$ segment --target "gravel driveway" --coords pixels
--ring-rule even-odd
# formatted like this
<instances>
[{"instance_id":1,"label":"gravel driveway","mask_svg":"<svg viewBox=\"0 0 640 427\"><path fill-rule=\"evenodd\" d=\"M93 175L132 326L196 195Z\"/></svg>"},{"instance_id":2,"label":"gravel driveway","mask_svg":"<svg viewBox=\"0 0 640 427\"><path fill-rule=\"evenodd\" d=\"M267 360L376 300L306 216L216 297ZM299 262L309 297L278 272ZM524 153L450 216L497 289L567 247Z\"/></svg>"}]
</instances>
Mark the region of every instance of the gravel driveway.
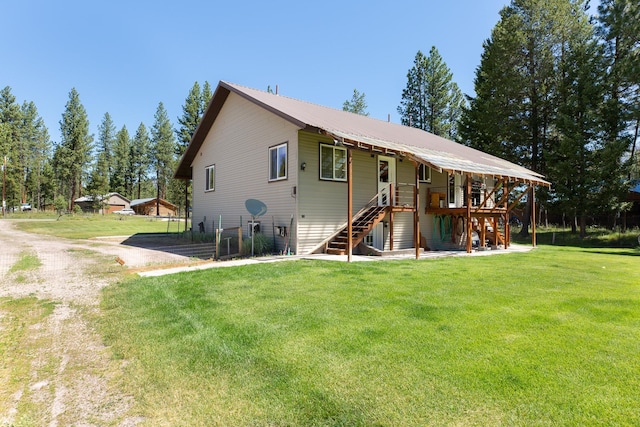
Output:
<instances>
[{"instance_id":1,"label":"gravel driveway","mask_svg":"<svg viewBox=\"0 0 640 427\"><path fill-rule=\"evenodd\" d=\"M138 424L142 419L132 412L133 400L119 389L118 382L122 374L122 361L114 360L88 319L99 314L100 289L120 279L122 270L128 267L141 267L146 265L184 262L190 258L174 253L122 245L119 239L91 240L71 240L27 233L15 229L13 221L0 220L0 297L16 298L30 296L57 302L53 312L45 321L29 329L29 339L47 342L46 346L29 356L31 369L17 393L13 395L7 412L0 405L0 425L11 425L20 418L19 408L34 405L45 406L45 417L36 424L52 427L67 425L86 426L118 425L131 426ZM26 254L37 256L42 265L36 269L11 272L11 267ZM125 268L116 262L116 257L125 262ZM0 308L0 320L3 314Z\"/></svg>"}]
</instances>

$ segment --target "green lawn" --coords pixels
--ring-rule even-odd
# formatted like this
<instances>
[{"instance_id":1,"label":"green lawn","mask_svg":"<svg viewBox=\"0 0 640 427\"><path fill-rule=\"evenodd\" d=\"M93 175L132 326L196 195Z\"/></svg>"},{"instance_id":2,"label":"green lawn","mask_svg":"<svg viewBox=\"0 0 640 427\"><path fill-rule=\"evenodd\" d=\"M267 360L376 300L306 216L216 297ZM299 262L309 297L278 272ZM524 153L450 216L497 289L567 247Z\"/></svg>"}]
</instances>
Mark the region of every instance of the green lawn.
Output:
<instances>
[{"instance_id":1,"label":"green lawn","mask_svg":"<svg viewBox=\"0 0 640 427\"><path fill-rule=\"evenodd\" d=\"M140 216L122 216L114 214L108 215L69 215L41 220L21 221L16 222L18 228L24 231L75 239L85 239L93 237L106 236L132 235L138 233L176 233L184 230L184 221L173 221L169 222L158 220L152 217Z\"/></svg>"},{"instance_id":2,"label":"green lawn","mask_svg":"<svg viewBox=\"0 0 640 427\"><path fill-rule=\"evenodd\" d=\"M136 278L105 289L101 330L117 357L127 360L127 385L148 425L362 426L489 425L640 425L640 249L592 249L544 246L529 253L475 257L357 263L297 261L216 269L154 278Z\"/></svg>"}]
</instances>

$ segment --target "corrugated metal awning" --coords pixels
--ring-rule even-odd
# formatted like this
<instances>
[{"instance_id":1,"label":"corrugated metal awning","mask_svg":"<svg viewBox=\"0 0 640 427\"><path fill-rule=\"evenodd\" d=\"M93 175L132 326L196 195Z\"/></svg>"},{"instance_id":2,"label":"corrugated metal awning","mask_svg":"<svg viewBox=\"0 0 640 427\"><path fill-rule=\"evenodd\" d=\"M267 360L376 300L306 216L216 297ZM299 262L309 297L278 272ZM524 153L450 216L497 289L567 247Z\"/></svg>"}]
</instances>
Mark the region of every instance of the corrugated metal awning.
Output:
<instances>
[{"instance_id":1,"label":"corrugated metal awning","mask_svg":"<svg viewBox=\"0 0 640 427\"><path fill-rule=\"evenodd\" d=\"M452 173L469 173L482 176L505 177L520 181L546 186L550 186L549 182L542 179L542 175L515 164L476 150L470 152L478 157L475 159L449 152L440 151L424 147L421 147L373 138L365 136L346 133L342 131L333 129L325 129L326 134L333 137L346 145L365 150L387 154L392 154L412 159L424 164L436 170Z\"/></svg>"}]
</instances>

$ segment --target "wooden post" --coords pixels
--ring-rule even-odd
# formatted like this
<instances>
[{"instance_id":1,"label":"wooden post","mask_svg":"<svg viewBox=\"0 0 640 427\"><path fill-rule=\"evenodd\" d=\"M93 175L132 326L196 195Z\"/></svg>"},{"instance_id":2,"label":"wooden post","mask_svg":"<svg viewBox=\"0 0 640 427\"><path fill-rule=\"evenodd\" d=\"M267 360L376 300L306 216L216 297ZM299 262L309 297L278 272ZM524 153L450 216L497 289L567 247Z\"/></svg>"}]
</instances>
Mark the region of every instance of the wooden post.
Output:
<instances>
[{"instance_id":1,"label":"wooden post","mask_svg":"<svg viewBox=\"0 0 640 427\"><path fill-rule=\"evenodd\" d=\"M466 189L465 193L466 205L466 222L467 220L466 229L466 252L471 254L472 248L472 234L471 211L471 203L472 205L471 196L471 186L472 176L469 174L467 174Z\"/></svg>"},{"instance_id":2,"label":"wooden post","mask_svg":"<svg viewBox=\"0 0 640 427\"><path fill-rule=\"evenodd\" d=\"M350 148L347 151L347 173L348 189L347 206L348 214L347 231L348 235L347 240L347 246L348 254L347 252L348 262L352 261L353 240L352 235L352 225L353 219L352 215L353 199L352 188L353 184L352 173L352 152Z\"/></svg>"},{"instance_id":3,"label":"wooden post","mask_svg":"<svg viewBox=\"0 0 640 427\"><path fill-rule=\"evenodd\" d=\"M505 192L503 199L504 206L505 212L505 226L504 247L506 250L509 246L510 242L510 225L509 220L510 214L508 210L508 194L506 193L508 190L508 178L504 178L503 183L504 192Z\"/></svg>"},{"instance_id":4,"label":"wooden post","mask_svg":"<svg viewBox=\"0 0 640 427\"><path fill-rule=\"evenodd\" d=\"M390 210L389 217L389 247L390 251L394 251L394 214L393 210ZM383 244L383 248L384 250L384 246ZM383 234L384 236L384 231Z\"/></svg>"},{"instance_id":5,"label":"wooden post","mask_svg":"<svg viewBox=\"0 0 640 427\"><path fill-rule=\"evenodd\" d=\"M215 258L217 261L220 257L220 243L219 245L220 239L220 231L219 229L215 229L215 243L216 241L215 248Z\"/></svg>"},{"instance_id":6,"label":"wooden post","mask_svg":"<svg viewBox=\"0 0 640 427\"><path fill-rule=\"evenodd\" d=\"M533 183L531 185L532 208L531 222L532 232L532 247L536 248L536 208L535 191L535 187Z\"/></svg>"},{"instance_id":7,"label":"wooden post","mask_svg":"<svg viewBox=\"0 0 640 427\"><path fill-rule=\"evenodd\" d=\"M185 220L184 229L185 233L187 232L188 224L189 213L188 198L188 192L189 180L185 179L184 181L185 185Z\"/></svg>"},{"instance_id":8,"label":"wooden post","mask_svg":"<svg viewBox=\"0 0 640 427\"><path fill-rule=\"evenodd\" d=\"M420 225L419 216L420 212L419 197L419 171L420 165L415 161L415 176L414 199L414 213L415 251L415 255L416 259L420 259L420 243L421 245L420 236Z\"/></svg>"}]
</instances>

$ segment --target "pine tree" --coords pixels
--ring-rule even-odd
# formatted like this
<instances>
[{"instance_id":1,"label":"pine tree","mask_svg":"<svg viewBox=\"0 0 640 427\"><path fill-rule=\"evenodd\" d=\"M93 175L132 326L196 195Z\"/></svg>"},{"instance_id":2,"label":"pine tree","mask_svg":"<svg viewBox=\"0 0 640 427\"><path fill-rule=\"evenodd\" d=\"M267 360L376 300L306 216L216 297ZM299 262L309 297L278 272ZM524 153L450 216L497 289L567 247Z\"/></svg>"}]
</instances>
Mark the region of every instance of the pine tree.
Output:
<instances>
[{"instance_id":1,"label":"pine tree","mask_svg":"<svg viewBox=\"0 0 640 427\"><path fill-rule=\"evenodd\" d=\"M586 220L588 215L598 211L601 201L603 174L604 146L600 132L600 108L604 94L603 78L605 71L601 50L596 41L590 27L584 27L589 31L573 34L571 43L566 44L560 64L560 79L558 87L558 109L555 124L557 141L548 155L547 167L548 177L553 183L552 196L562 212L567 213L578 220L581 238L586 235ZM575 231L577 224L573 220L572 227Z\"/></svg>"},{"instance_id":2,"label":"pine tree","mask_svg":"<svg viewBox=\"0 0 640 427\"><path fill-rule=\"evenodd\" d=\"M130 153L131 142L129 133L125 125L116 134L115 144L113 148L113 172L110 181L110 191L118 193L128 198L132 198L132 175Z\"/></svg>"},{"instance_id":3,"label":"pine tree","mask_svg":"<svg viewBox=\"0 0 640 427\"><path fill-rule=\"evenodd\" d=\"M211 88L209 83L206 80L201 91L199 82L195 82L188 95L182 108L184 114L177 119L180 126L175 132L177 141L176 148L176 154L179 159L182 156L195 132L202 118L212 96ZM171 198L182 208L186 208L185 204L191 199L189 183L187 180L181 182L174 180L171 186L170 184L169 191Z\"/></svg>"},{"instance_id":4,"label":"pine tree","mask_svg":"<svg viewBox=\"0 0 640 427\"><path fill-rule=\"evenodd\" d=\"M200 117L202 117L212 98L213 94L210 83L206 80L203 86L201 97L202 105L201 103Z\"/></svg>"},{"instance_id":5,"label":"pine tree","mask_svg":"<svg viewBox=\"0 0 640 427\"><path fill-rule=\"evenodd\" d=\"M137 199L141 199L142 189L142 184L146 181L149 168L151 164L151 146L149 134L146 127L143 123L140 123L131 145L131 162L135 188L134 192Z\"/></svg>"},{"instance_id":6,"label":"pine tree","mask_svg":"<svg viewBox=\"0 0 640 427\"><path fill-rule=\"evenodd\" d=\"M5 186L6 201L7 207L16 205L22 202L20 188L20 173L19 162L17 156L17 148L21 138L21 124L22 114L20 106L16 101L15 97L11 92L11 88L7 85L0 93L0 123L2 127L0 134L0 161L4 162L5 155L7 159Z\"/></svg>"},{"instance_id":7,"label":"pine tree","mask_svg":"<svg viewBox=\"0 0 640 427\"><path fill-rule=\"evenodd\" d=\"M640 4L633 0L602 0L598 8L599 14L598 32L603 43L608 72L606 76L607 93L602 114L606 139L611 153L610 157L614 162L611 167L618 170L619 180L609 180L608 183L621 182L630 177L634 163L640 165L637 160L637 146L640 134ZM624 209L623 199L629 187L624 185L607 189L613 196L610 205L613 211Z\"/></svg>"},{"instance_id":8,"label":"pine tree","mask_svg":"<svg viewBox=\"0 0 640 427\"><path fill-rule=\"evenodd\" d=\"M490 40L485 43L481 63L476 72L475 88L476 96L470 103L470 108L463 113L461 130L463 138L472 146L505 158L542 174L547 174L547 163L558 141L555 127L560 99L558 95L559 70L567 48L588 29L589 24L582 0L512 0L511 4L500 11L501 19L492 31ZM531 200L527 199L520 235L527 236L532 206Z\"/></svg>"},{"instance_id":9,"label":"pine tree","mask_svg":"<svg viewBox=\"0 0 640 427\"><path fill-rule=\"evenodd\" d=\"M109 182L112 172L113 152L113 148L115 144L116 136L116 127L109 113L108 112L104 114L102 122L98 128L97 156L97 161L100 165L97 173L103 174L103 178Z\"/></svg>"},{"instance_id":10,"label":"pine tree","mask_svg":"<svg viewBox=\"0 0 640 427\"><path fill-rule=\"evenodd\" d=\"M154 167L156 175L157 195L161 198L166 198L170 180L172 179L175 160L175 141L170 122L165 108L161 101L154 116L155 120L151 130L151 138Z\"/></svg>"},{"instance_id":11,"label":"pine tree","mask_svg":"<svg viewBox=\"0 0 640 427\"><path fill-rule=\"evenodd\" d=\"M77 90L73 88L69 94L69 98L60 122L61 141L57 146L54 154L56 173L61 184L61 189L67 200L69 209L73 210L73 202L82 192L82 178L87 168L89 161L93 138L89 131L89 123L86 111L80 100Z\"/></svg>"},{"instance_id":12,"label":"pine tree","mask_svg":"<svg viewBox=\"0 0 640 427\"><path fill-rule=\"evenodd\" d=\"M176 131L177 142L176 147L176 154L178 158L181 157L189 143L201 119L202 103L202 96L199 83L196 81L192 87L188 95L182 108L183 112L182 116L177 119L180 126Z\"/></svg>"},{"instance_id":13,"label":"pine tree","mask_svg":"<svg viewBox=\"0 0 640 427\"><path fill-rule=\"evenodd\" d=\"M356 89L354 89L353 94L351 100L344 101L342 110L366 116L369 116L369 113L365 110L367 110L367 103L365 97L365 93L361 93Z\"/></svg>"},{"instance_id":14,"label":"pine tree","mask_svg":"<svg viewBox=\"0 0 640 427\"><path fill-rule=\"evenodd\" d=\"M39 115L36 107L33 102L24 102L22 108L22 134L23 144L21 144L24 150L22 155L24 161L21 174L23 181L22 186L23 202L30 201L33 207L39 210L44 202L41 192L42 175L44 166L50 155L51 144L48 132L43 120Z\"/></svg>"},{"instance_id":15,"label":"pine tree","mask_svg":"<svg viewBox=\"0 0 640 427\"><path fill-rule=\"evenodd\" d=\"M452 80L453 76L434 45L430 51L429 56L425 56L420 50L416 54L413 67L407 72L407 85L402 94L401 104L398 108L402 124L418 128L445 137L452 135L457 135L457 121L452 123L451 118L460 116L460 105L464 103L457 85Z\"/></svg>"}]
</instances>

